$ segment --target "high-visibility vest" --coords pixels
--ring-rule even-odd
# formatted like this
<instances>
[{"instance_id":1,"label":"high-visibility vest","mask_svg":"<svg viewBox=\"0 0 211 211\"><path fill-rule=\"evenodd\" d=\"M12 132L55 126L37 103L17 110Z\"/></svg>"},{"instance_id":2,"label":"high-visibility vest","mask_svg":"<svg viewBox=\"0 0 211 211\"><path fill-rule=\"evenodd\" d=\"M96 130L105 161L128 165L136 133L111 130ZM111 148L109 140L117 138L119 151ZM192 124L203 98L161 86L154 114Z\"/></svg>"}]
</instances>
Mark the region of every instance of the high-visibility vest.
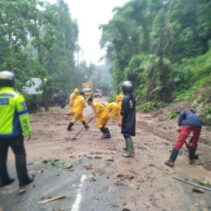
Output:
<instances>
[{"instance_id":1,"label":"high-visibility vest","mask_svg":"<svg viewBox=\"0 0 211 211\"><path fill-rule=\"evenodd\" d=\"M30 120L24 97L19 93L14 90L14 88L10 87L2 87L4 88L0 88L0 138L11 138L16 137L22 135L27 136L31 134L31 130Z\"/></svg>"}]
</instances>

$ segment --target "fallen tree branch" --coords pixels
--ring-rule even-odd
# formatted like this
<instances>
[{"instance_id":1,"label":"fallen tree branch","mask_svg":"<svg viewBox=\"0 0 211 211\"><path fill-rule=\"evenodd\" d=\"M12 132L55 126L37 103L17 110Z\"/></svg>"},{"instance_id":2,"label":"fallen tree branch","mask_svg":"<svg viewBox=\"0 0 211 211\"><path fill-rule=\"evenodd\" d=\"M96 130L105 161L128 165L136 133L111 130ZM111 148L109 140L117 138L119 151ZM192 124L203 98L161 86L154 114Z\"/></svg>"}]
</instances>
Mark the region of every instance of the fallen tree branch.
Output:
<instances>
[{"instance_id":1,"label":"fallen tree branch","mask_svg":"<svg viewBox=\"0 0 211 211\"><path fill-rule=\"evenodd\" d=\"M38 204L42 204L47 203L53 201L62 199L66 198L66 195L61 195L63 196L59 196L48 199L44 200L38 202Z\"/></svg>"}]
</instances>

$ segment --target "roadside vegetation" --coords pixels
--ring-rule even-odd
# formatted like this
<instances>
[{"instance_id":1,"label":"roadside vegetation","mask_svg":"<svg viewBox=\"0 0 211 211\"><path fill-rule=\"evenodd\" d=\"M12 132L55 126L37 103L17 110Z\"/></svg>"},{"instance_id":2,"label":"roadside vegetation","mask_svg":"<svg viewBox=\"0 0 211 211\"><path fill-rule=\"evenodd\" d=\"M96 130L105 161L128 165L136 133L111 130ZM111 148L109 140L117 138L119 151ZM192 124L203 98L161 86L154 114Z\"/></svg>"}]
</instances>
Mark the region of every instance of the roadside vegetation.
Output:
<instances>
[{"instance_id":1,"label":"roadside vegetation","mask_svg":"<svg viewBox=\"0 0 211 211\"><path fill-rule=\"evenodd\" d=\"M114 15L112 19L109 23L101 26L103 32L101 40L101 46L107 50L107 58L111 65L114 79L117 86L122 81L126 79L133 81L137 98L139 103L138 108L145 111L153 110L159 108L158 104L188 100L193 101L200 108L201 112L205 119L210 119L210 113L211 99L210 95L211 69L211 12L210 14L211 5L211 1L199 1L191 0L187 2L180 0L172 0L166 1L160 0L156 1L138 0L133 0L124 5L123 7L114 9Z\"/></svg>"}]
</instances>

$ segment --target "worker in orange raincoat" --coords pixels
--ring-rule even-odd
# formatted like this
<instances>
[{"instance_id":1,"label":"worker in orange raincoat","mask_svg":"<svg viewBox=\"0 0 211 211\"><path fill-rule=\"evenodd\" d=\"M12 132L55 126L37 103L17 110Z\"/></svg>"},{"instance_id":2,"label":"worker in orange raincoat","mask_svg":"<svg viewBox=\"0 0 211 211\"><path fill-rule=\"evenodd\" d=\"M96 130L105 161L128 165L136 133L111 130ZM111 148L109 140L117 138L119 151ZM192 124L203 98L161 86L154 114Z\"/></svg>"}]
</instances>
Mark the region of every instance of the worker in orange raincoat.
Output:
<instances>
[{"instance_id":1,"label":"worker in orange raincoat","mask_svg":"<svg viewBox=\"0 0 211 211\"><path fill-rule=\"evenodd\" d=\"M72 111L73 104L75 99L78 95L79 93L79 91L76 87L71 94L69 99L70 113L71 114L73 114Z\"/></svg>"},{"instance_id":2,"label":"worker in orange raincoat","mask_svg":"<svg viewBox=\"0 0 211 211\"><path fill-rule=\"evenodd\" d=\"M106 126L109 118L109 112L107 108L99 101L94 101L93 97L92 96L88 98L87 102L92 108L96 115L97 120L96 122L96 126L99 128L103 135L102 134L102 139L107 139L111 138L111 135L109 130Z\"/></svg>"},{"instance_id":3,"label":"worker in orange raincoat","mask_svg":"<svg viewBox=\"0 0 211 211\"><path fill-rule=\"evenodd\" d=\"M74 98L74 100L72 104L71 111L72 115L73 115L69 124L67 128L68 131L71 131L72 127L76 121L80 120L84 126L85 129L88 129L89 127L86 123L85 119L83 115L83 111L86 106L86 102L84 97L84 93L82 92L80 92L80 94Z\"/></svg>"}]
</instances>

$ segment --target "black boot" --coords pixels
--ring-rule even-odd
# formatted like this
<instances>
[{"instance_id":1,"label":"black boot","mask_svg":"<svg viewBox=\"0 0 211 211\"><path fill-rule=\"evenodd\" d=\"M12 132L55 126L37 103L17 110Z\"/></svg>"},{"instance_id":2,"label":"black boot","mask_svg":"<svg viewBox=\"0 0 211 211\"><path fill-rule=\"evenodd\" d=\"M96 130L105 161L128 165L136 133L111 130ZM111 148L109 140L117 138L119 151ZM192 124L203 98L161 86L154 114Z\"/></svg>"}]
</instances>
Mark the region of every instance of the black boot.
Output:
<instances>
[{"instance_id":1,"label":"black boot","mask_svg":"<svg viewBox=\"0 0 211 211\"><path fill-rule=\"evenodd\" d=\"M173 149L171 153L171 155L168 161L165 162L166 165L170 167L174 167L174 163L178 155L179 151L178 149L174 148Z\"/></svg>"},{"instance_id":2,"label":"black boot","mask_svg":"<svg viewBox=\"0 0 211 211\"><path fill-rule=\"evenodd\" d=\"M105 139L105 128L101 127L100 130L102 133L101 139Z\"/></svg>"},{"instance_id":3,"label":"black boot","mask_svg":"<svg viewBox=\"0 0 211 211\"><path fill-rule=\"evenodd\" d=\"M104 128L105 133L105 137L106 139L110 139L111 137L111 136L110 132L108 128Z\"/></svg>"},{"instance_id":4,"label":"black boot","mask_svg":"<svg viewBox=\"0 0 211 211\"><path fill-rule=\"evenodd\" d=\"M101 129L100 127L101 132L103 133L101 139L107 139L111 138L110 132L109 132L108 128L106 128L102 127Z\"/></svg>"},{"instance_id":5,"label":"black boot","mask_svg":"<svg viewBox=\"0 0 211 211\"><path fill-rule=\"evenodd\" d=\"M189 164L194 164L196 159L198 159L198 155L195 155L196 149L196 148L189 147Z\"/></svg>"},{"instance_id":6,"label":"black boot","mask_svg":"<svg viewBox=\"0 0 211 211\"><path fill-rule=\"evenodd\" d=\"M88 130L89 128L89 127L84 120L82 123L85 129Z\"/></svg>"},{"instance_id":7,"label":"black boot","mask_svg":"<svg viewBox=\"0 0 211 211\"><path fill-rule=\"evenodd\" d=\"M72 129L72 125L73 127L74 123L70 122L67 128L67 131L71 131Z\"/></svg>"}]
</instances>

